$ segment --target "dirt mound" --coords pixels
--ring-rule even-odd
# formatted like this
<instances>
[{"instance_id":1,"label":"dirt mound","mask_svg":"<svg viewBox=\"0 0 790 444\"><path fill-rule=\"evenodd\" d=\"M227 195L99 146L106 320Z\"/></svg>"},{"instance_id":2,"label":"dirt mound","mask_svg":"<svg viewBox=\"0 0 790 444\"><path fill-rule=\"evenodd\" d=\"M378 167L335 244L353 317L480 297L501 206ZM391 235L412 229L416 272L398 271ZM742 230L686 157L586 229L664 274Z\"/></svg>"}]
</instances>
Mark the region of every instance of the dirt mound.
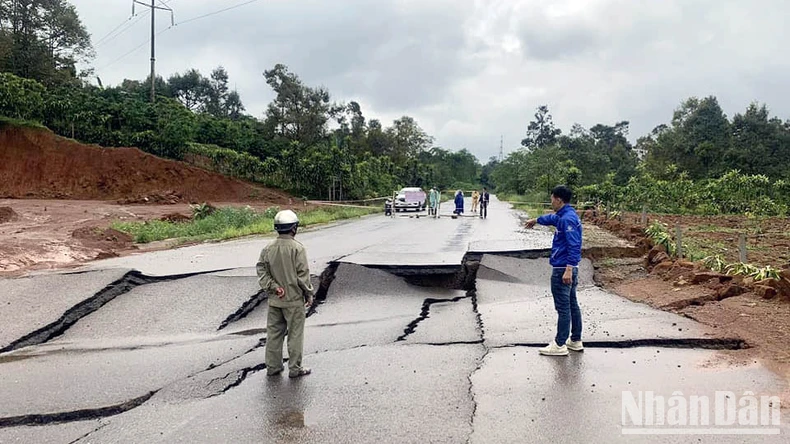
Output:
<instances>
[{"instance_id":1,"label":"dirt mound","mask_svg":"<svg viewBox=\"0 0 790 444\"><path fill-rule=\"evenodd\" d=\"M48 131L24 128L0 127L0 197L19 198L44 198L98 200L123 200L138 203L162 203L214 201L218 202L265 201L275 204L288 204L290 196L283 192L253 185L179 162L156 157L134 148L105 148L83 144L57 136Z\"/></svg>"},{"instance_id":2,"label":"dirt mound","mask_svg":"<svg viewBox=\"0 0 790 444\"><path fill-rule=\"evenodd\" d=\"M3 206L5 207L0 207L0 223L4 223L13 221L18 220L19 216L11 207Z\"/></svg>"},{"instance_id":3,"label":"dirt mound","mask_svg":"<svg viewBox=\"0 0 790 444\"><path fill-rule=\"evenodd\" d=\"M130 235L111 228L107 228L103 229L95 227L85 227L73 231L72 236L81 241L89 243L108 243L122 245L132 244L134 240Z\"/></svg>"}]
</instances>

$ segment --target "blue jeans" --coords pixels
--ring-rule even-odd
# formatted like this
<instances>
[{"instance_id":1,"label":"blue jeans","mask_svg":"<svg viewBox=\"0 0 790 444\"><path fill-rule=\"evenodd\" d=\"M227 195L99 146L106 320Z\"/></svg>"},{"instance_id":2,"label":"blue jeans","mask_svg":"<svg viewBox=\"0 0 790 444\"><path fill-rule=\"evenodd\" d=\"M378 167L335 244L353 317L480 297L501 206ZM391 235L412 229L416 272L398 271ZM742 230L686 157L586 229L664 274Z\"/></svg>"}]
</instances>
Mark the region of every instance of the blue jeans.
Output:
<instances>
[{"instance_id":1,"label":"blue jeans","mask_svg":"<svg viewBox=\"0 0 790 444\"><path fill-rule=\"evenodd\" d=\"M564 345L570 334L571 341L580 341L582 332L582 321L581 312L578 304L576 291L578 282L578 268L573 268L572 281L570 285L563 283L562 278L566 268L554 268L551 277L551 291L553 296L555 308L558 314L557 333L555 339L558 346Z\"/></svg>"}]
</instances>

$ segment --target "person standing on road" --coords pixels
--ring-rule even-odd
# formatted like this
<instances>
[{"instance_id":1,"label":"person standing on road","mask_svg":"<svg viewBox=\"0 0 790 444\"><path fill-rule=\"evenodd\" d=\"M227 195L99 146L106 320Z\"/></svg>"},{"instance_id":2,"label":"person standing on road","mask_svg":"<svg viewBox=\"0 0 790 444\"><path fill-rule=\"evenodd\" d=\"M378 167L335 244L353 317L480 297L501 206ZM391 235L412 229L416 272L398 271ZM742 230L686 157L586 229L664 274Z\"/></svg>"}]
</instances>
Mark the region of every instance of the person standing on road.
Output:
<instances>
[{"instance_id":1,"label":"person standing on road","mask_svg":"<svg viewBox=\"0 0 790 444\"><path fill-rule=\"evenodd\" d=\"M556 226L552 244L550 263L553 269L550 282L555 308L558 314L558 321L556 337L548 346L539 349L539 353L543 355L561 356L568 355L568 350L583 351L582 335L582 318L577 299L578 267L581 260L582 226L575 209L569 205L572 195L571 190L564 186L557 186L551 192L551 207L556 212L528 220L525 224L527 228L533 228L536 224Z\"/></svg>"},{"instance_id":2,"label":"person standing on road","mask_svg":"<svg viewBox=\"0 0 790 444\"><path fill-rule=\"evenodd\" d=\"M480 195L477 190L474 190L471 197L472 197L472 207L471 211L474 213L477 212L478 204L480 197Z\"/></svg>"},{"instance_id":3,"label":"person standing on road","mask_svg":"<svg viewBox=\"0 0 790 444\"><path fill-rule=\"evenodd\" d=\"M309 264L304 246L295 239L299 223L297 215L291 209L277 212L274 219L274 228L280 235L262 250L256 267L260 287L268 293L267 337L265 355L265 360L268 376L279 375L283 370L283 345L285 336L288 335L289 377L294 378L311 374L311 369L302 367L304 327L306 317L305 308L311 306L314 300L313 287L310 279Z\"/></svg>"},{"instance_id":4,"label":"person standing on road","mask_svg":"<svg viewBox=\"0 0 790 444\"><path fill-rule=\"evenodd\" d=\"M455 209L454 213L458 215L462 214L464 211L464 198L463 194L461 190L457 190L454 201L455 205Z\"/></svg>"},{"instance_id":5,"label":"person standing on road","mask_svg":"<svg viewBox=\"0 0 790 444\"><path fill-rule=\"evenodd\" d=\"M439 202L439 193L436 189L432 187L429 194L429 215L433 215L436 216Z\"/></svg>"},{"instance_id":6,"label":"person standing on road","mask_svg":"<svg viewBox=\"0 0 790 444\"><path fill-rule=\"evenodd\" d=\"M490 195L486 188L484 187L482 192L480 196L480 218L487 218L487 210L489 203L490 199Z\"/></svg>"}]
</instances>

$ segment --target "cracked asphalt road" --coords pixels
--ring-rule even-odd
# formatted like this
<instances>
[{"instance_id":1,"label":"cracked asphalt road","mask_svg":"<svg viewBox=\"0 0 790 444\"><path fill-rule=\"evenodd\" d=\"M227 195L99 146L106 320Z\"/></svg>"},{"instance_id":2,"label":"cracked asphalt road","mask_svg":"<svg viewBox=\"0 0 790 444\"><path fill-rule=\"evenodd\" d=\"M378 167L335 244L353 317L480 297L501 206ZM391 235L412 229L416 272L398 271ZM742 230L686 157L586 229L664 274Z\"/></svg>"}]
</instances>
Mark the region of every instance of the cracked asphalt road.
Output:
<instances>
[{"instance_id":1,"label":"cracked asphalt road","mask_svg":"<svg viewBox=\"0 0 790 444\"><path fill-rule=\"evenodd\" d=\"M267 238L256 238L102 261L73 274L47 274L1 282L0 346L8 348L0 357L0 443L221 442L398 442L500 443L505 442L786 442L785 415L778 436L627 436L622 434L621 392L646 389L667 396L676 393L711 395L717 390L778 395L787 385L758 365L731 369L717 360L717 348L739 348L737 338L718 338L692 321L623 300L592 285L590 262L583 263L579 296L590 346L584 353L561 357L541 357L536 350L552 337L555 316L548 288L547 260L513 258L527 249L538 254L551 244L549 231L521 231L517 214L494 199L487 221L472 217L438 219L376 216L300 234L299 239L306 244L317 284L324 269L330 269L326 298L307 319L304 361L315 373L299 380L264 375L266 299L256 288L254 263Z\"/></svg>"}]
</instances>

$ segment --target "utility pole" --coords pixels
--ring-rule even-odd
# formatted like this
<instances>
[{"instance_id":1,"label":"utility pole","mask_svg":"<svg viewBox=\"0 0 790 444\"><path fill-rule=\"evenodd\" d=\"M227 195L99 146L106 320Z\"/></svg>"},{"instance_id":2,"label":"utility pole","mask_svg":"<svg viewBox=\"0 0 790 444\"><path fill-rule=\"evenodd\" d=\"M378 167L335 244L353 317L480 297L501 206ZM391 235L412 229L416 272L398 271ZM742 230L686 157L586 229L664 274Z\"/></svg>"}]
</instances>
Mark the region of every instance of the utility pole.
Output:
<instances>
[{"instance_id":1,"label":"utility pole","mask_svg":"<svg viewBox=\"0 0 790 444\"><path fill-rule=\"evenodd\" d=\"M135 4L139 4L143 6L151 9L151 55L150 90L151 88L150 96L151 102L155 103L155 13L157 9L171 12L171 26L174 26L174 14L172 9L166 6L166 4L161 2L163 6L156 6L155 4L156 0L151 0L149 5L138 0L133 0L132 7L132 15L134 15L135 9Z\"/></svg>"},{"instance_id":2,"label":"utility pole","mask_svg":"<svg viewBox=\"0 0 790 444\"><path fill-rule=\"evenodd\" d=\"M503 148L503 135L501 135L500 143L499 160L501 162L502 162L504 157Z\"/></svg>"}]
</instances>

